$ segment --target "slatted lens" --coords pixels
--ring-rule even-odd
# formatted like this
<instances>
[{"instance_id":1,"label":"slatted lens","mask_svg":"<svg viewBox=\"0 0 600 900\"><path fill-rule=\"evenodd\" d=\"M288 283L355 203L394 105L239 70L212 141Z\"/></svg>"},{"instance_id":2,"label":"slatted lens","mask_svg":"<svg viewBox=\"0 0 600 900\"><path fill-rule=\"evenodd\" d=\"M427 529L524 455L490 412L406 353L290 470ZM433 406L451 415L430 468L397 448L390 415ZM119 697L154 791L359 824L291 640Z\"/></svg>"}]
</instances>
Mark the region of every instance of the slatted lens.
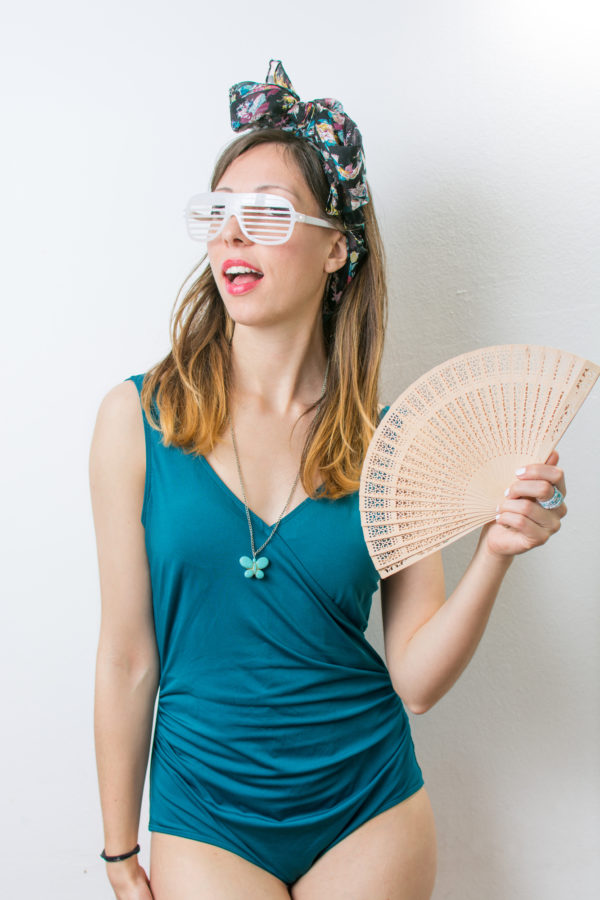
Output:
<instances>
[{"instance_id":1,"label":"slatted lens","mask_svg":"<svg viewBox=\"0 0 600 900\"><path fill-rule=\"evenodd\" d=\"M246 195L246 203L240 195L215 202L214 194L196 196L190 204L187 213L187 223L190 236L194 239L205 243L215 238L222 228L224 219L228 219L230 215L235 215L245 236L255 242L265 244L281 244L289 238L293 225L293 209L283 201L279 205L274 195Z\"/></svg>"},{"instance_id":2,"label":"slatted lens","mask_svg":"<svg viewBox=\"0 0 600 900\"><path fill-rule=\"evenodd\" d=\"M291 210L286 206L269 206L243 205L242 210L242 227L252 240L262 243L277 243L287 238L290 231L291 221Z\"/></svg>"},{"instance_id":3,"label":"slatted lens","mask_svg":"<svg viewBox=\"0 0 600 900\"><path fill-rule=\"evenodd\" d=\"M196 202L189 208L187 219L188 227L190 235L193 239L205 242L215 236L218 232L222 224L225 213L225 205L200 202Z\"/></svg>"}]
</instances>

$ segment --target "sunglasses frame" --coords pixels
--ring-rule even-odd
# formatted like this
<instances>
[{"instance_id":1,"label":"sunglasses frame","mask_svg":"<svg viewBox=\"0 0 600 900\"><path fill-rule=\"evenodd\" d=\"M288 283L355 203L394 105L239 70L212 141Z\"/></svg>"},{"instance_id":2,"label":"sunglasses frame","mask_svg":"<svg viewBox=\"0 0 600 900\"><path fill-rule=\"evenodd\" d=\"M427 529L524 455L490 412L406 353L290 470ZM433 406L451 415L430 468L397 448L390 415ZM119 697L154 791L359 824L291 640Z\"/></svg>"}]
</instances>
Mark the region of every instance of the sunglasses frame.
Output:
<instances>
[{"instance_id":1,"label":"sunglasses frame","mask_svg":"<svg viewBox=\"0 0 600 900\"><path fill-rule=\"evenodd\" d=\"M265 245L277 245L287 242L290 238L297 222L338 230L334 224L325 220L297 212L289 200L281 196L264 193L246 193L216 192L212 191L193 195L190 199L183 213L189 235L193 240L208 243L218 237L228 220L234 215L244 236L253 243ZM274 207L289 210L290 216L288 231L283 237L271 237L265 240L249 233L244 222L243 207L254 207L261 208ZM205 206L225 206L223 218L217 231L209 237L199 237L193 234L193 223L194 207Z\"/></svg>"}]
</instances>

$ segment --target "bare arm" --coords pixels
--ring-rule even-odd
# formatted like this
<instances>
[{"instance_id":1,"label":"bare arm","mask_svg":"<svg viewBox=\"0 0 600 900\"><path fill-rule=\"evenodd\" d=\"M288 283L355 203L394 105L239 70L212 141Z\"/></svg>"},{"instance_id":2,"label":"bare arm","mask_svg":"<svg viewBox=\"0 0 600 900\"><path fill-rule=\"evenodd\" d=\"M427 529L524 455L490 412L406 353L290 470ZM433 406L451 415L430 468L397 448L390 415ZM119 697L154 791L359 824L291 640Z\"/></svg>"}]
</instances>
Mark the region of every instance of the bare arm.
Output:
<instances>
[{"instance_id":1,"label":"bare arm","mask_svg":"<svg viewBox=\"0 0 600 900\"><path fill-rule=\"evenodd\" d=\"M560 520L566 513L566 505L551 510L543 509L535 498L548 499L555 483L566 494L562 470L555 467L559 455L554 450L550 457L554 464L530 465L522 480L510 486L509 498L500 505L500 520L483 526L474 556L455 590L446 601L441 552L434 553L382 581L381 592L385 650L391 679L396 691L413 713L425 713L451 688L469 663L482 637L503 579L515 555L541 545L560 528Z\"/></svg>"},{"instance_id":2,"label":"bare arm","mask_svg":"<svg viewBox=\"0 0 600 900\"><path fill-rule=\"evenodd\" d=\"M122 854L134 848L137 842L142 794L148 760L154 710L159 678L159 663L154 627L149 570L140 515L143 501L145 474L145 444L142 415L136 387L132 382L125 382L110 390L100 405L90 451L90 486L98 555L102 612L96 664L94 726L98 779L104 827L104 842L107 855ZM143 870L134 856L122 862L106 864L111 883L119 895L118 886L125 882L142 881ZM127 896L151 897L148 889Z\"/></svg>"},{"instance_id":3,"label":"bare arm","mask_svg":"<svg viewBox=\"0 0 600 900\"><path fill-rule=\"evenodd\" d=\"M411 711L418 714L426 712L451 688L470 661L482 637L501 583L511 561L503 562L487 555L481 541L472 560L453 593L445 601L444 582L441 552L436 552L382 582L381 591L386 655L391 678L396 690ZM403 584L394 586L385 583L405 575Z\"/></svg>"}]
</instances>

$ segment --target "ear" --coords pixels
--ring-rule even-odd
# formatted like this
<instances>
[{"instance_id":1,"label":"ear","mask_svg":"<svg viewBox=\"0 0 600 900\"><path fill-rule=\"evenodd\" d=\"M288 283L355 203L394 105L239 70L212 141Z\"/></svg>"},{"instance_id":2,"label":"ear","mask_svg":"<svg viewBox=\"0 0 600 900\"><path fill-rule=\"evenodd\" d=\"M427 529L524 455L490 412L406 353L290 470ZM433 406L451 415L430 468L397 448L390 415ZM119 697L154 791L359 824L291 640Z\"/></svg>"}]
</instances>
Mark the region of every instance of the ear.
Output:
<instances>
[{"instance_id":1,"label":"ear","mask_svg":"<svg viewBox=\"0 0 600 900\"><path fill-rule=\"evenodd\" d=\"M348 253L348 249L346 235L338 231L335 240L331 246L329 254L325 261L324 270L330 274L342 268L346 262Z\"/></svg>"}]
</instances>

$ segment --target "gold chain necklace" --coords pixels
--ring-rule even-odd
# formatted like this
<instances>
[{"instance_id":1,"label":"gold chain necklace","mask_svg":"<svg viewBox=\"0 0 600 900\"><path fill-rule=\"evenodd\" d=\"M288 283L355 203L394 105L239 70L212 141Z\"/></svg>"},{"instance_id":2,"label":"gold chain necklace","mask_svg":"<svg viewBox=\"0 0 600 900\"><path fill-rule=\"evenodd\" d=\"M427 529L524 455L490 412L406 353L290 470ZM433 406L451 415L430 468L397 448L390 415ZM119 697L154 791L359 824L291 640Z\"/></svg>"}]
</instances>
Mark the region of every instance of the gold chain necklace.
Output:
<instances>
[{"instance_id":1,"label":"gold chain necklace","mask_svg":"<svg viewBox=\"0 0 600 900\"><path fill-rule=\"evenodd\" d=\"M261 552L275 534L290 502L300 477L300 468L297 474L291 491L284 507L268 538L258 550L255 549L253 531L249 508L247 502L246 495L232 421L230 414L229 422L235 457L243 495L246 514L249 529L252 554L252 558L243 555L238 561L245 570L244 574L247 579L254 576L258 579L264 579L264 570L269 564L269 560L265 555L257 559L257 555ZM325 393L329 369L329 359L328 359L319 405L323 398Z\"/></svg>"}]
</instances>

